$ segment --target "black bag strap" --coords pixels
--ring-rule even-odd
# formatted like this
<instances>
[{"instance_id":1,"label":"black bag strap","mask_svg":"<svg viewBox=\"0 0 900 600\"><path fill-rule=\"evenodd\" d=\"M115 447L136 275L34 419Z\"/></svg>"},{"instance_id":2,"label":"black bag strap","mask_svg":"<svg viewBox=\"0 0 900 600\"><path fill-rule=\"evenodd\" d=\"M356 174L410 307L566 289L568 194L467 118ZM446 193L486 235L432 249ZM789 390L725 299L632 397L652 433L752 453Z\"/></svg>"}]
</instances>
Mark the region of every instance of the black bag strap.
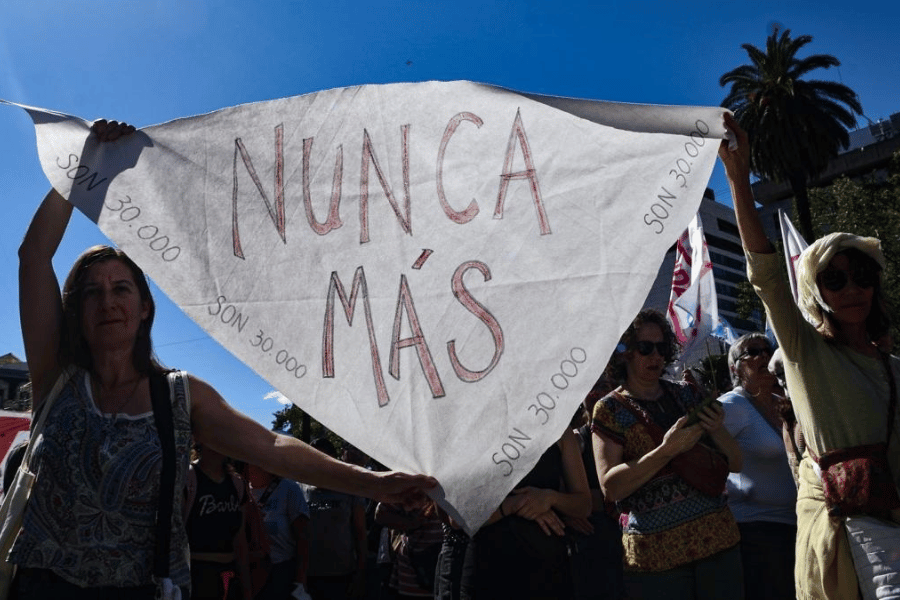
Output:
<instances>
[{"instance_id":1,"label":"black bag strap","mask_svg":"<svg viewBox=\"0 0 900 600\"><path fill-rule=\"evenodd\" d=\"M890 355L886 352L880 352L882 360L887 372L890 390L890 394L887 417L887 426L886 443L889 445L894 427L894 422L897 400L897 388L892 367L890 363Z\"/></svg>"},{"instance_id":2,"label":"black bag strap","mask_svg":"<svg viewBox=\"0 0 900 600\"><path fill-rule=\"evenodd\" d=\"M158 578L165 578L169 576L170 564L170 551L171 523L173 510L176 460L175 455L174 420L168 382L166 373L152 373L149 378L151 398L155 423L161 444L162 456L162 464L156 527L156 544L154 562L154 575Z\"/></svg>"}]
</instances>

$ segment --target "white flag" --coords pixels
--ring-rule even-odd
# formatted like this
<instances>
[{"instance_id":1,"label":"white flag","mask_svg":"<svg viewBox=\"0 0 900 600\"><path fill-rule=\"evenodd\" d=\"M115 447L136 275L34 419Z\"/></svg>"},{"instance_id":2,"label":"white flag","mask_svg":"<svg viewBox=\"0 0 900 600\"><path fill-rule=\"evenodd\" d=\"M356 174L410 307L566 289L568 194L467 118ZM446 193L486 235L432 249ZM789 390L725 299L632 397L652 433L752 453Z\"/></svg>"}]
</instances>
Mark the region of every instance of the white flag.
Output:
<instances>
[{"instance_id":1,"label":"white flag","mask_svg":"<svg viewBox=\"0 0 900 600\"><path fill-rule=\"evenodd\" d=\"M27 109L35 122L42 167L53 185L125 250L191 318L298 406L367 454L391 468L432 475L442 483L435 497L468 532L473 533L567 427L572 415L605 366L621 333L641 307L667 250L697 210L724 134L722 108L655 107L535 96L468 82L430 82L346 88L230 108L147 128L110 144L98 144L83 120L37 109Z\"/></svg>"},{"instance_id":2,"label":"white flag","mask_svg":"<svg viewBox=\"0 0 900 600\"><path fill-rule=\"evenodd\" d=\"M682 362L685 364L717 326L719 318L712 266L699 215L697 213L677 242L673 280L668 309L668 316L677 337L682 346Z\"/></svg>"},{"instance_id":3,"label":"white flag","mask_svg":"<svg viewBox=\"0 0 900 600\"><path fill-rule=\"evenodd\" d=\"M797 231L788 216L780 209L778 209L778 214L789 280L791 289L795 302L797 301L798 293L796 274L796 263L804 249L808 247L807 243Z\"/></svg>"},{"instance_id":4,"label":"white flag","mask_svg":"<svg viewBox=\"0 0 900 600\"><path fill-rule=\"evenodd\" d=\"M739 337L729 322L720 314L718 318L716 326L710 335L712 335L720 339L729 345L732 345Z\"/></svg>"}]
</instances>

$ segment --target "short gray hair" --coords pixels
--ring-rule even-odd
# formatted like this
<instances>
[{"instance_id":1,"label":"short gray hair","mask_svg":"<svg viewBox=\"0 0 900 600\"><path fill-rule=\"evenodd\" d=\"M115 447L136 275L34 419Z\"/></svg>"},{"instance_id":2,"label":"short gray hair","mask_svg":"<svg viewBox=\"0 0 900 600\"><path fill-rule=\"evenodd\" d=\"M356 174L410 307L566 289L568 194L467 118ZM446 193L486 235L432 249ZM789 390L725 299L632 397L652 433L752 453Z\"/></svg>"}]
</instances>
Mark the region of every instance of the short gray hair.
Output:
<instances>
[{"instance_id":1,"label":"short gray hair","mask_svg":"<svg viewBox=\"0 0 900 600\"><path fill-rule=\"evenodd\" d=\"M756 340L764 341L770 350L773 351L773 344L765 334L758 332L753 332L742 336L736 340L729 350L728 355L728 367L732 382L734 386L742 385L737 370L737 365L740 357L744 352L751 341Z\"/></svg>"}]
</instances>

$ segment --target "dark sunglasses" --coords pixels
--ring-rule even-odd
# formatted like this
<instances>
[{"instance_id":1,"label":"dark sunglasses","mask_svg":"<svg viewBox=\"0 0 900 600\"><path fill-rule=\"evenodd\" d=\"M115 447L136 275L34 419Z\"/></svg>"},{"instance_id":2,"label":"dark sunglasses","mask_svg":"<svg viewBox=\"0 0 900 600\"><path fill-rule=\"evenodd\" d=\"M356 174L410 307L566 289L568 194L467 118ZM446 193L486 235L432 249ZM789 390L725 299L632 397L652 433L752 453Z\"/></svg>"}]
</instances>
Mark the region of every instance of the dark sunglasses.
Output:
<instances>
[{"instance_id":1,"label":"dark sunglasses","mask_svg":"<svg viewBox=\"0 0 900 600\"><path fill-rule=\"evenodd\" d=\"M766 347L748 347L743 353L738 356L738 362L748 357L757 357L763 354L765 354L771 357L773 352L770 348Z\"/></svg>"},{"instance_id":2,"label":"dark sunglasses","mask_svg":"<svg viewBox=\"0 0 900 600\"><path fill-rule=\"evenodd\" d=\"M636 341L634 347L641 356L650 356L655 349L661 357L666 357L668 352L669 346L666 342L659 342L655 343L644 340Z\"/></svg>"},{"instance_id":3,"label":"dark sunglasses","mask_svg":"<svg viewBox=\"0 0 900 600\"><path fill-rule=\"evenodd\" d=\"M833 269L827 269L821 273L820 278L821 285L828 290L834 292L838 292L845 288L850 279L861 289L867 289L873 287L878 279L878 271L869 267L860 266L848 271Z\"/></svg>"}]
</instances>

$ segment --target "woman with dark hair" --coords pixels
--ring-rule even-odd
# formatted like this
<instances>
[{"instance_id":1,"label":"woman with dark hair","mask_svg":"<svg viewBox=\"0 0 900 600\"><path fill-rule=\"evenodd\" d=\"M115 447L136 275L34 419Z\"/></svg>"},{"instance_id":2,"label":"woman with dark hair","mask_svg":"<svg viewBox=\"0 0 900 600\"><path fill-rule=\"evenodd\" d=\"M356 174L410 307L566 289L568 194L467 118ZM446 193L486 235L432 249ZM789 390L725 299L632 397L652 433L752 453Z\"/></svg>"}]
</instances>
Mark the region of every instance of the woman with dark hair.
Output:
<instances>
[{"instance_id":1,"label":"woman with dark hair","mask_svg":"<svg viewBox=\"0 0 900 600\"><path fill-rule=\"evenodd\" d=\"M793 574L796 532L796 489L789 465L782 433L784 424L779 410L783 401L776 393L780 391L777 380L767 367L774 348L769 340L763 333L749 333L735 341L728 352L728 366L735 388L719 398L725 410L724 426L735 439L742 451L744 465L739 473L730 473L727 483L728 504L737 521L741 536L740 547L744 573L745 600L790 599L794 597Z\"/></svg>"},{"instance_id":2,"label":"woman with dark hair","mask_svg":"<svg viewBox=\"0 0 900 600\"><path fill-rule=\"evenodd\" d=\"M154 305L144 274L123 252L107 247L90 248L74 264L61 295L52 260L67 228L73 206L52 189L34 215L19 251L20 315L24 346L33 383L35 412L41 411L45 397L60 377L67 382L48 412L37 460L40 469L25 511L24 524L8 560L18 566L16 588L21 598L96 598L99 590L107 597L153 598L157 591L154 570L157 507L171 502L172 508L168 577L186 592L190 582L181 492L160 498L163 447L154 418L151 384L164 370L153 357L151 339ZM175 458L164 466L174 471L175 491L184 489L191 439L222 454L264 466L274 473L389 501L419 500L424 489L435 485L433 478L392 472L376 473L331 459L295 439L277 435L233 409L206 383L179 371L169 382L174 391L158 404L171 403L174 434ZM134 131L134 127L100 120L91 127L92 134L115 151L115 140Z\"/></svg>"},{"instance_id":3,"label":"woman with dark hair","mask_svg":"<svg viewBox=\"0 0 900 600\"><path fill-rule=\"evenodd\" d=\"M625 585L627 597L680 599L707 598L733 599L742 597L738 528L726 502L724 489L727 473L741 470L741 451L723 425L724 411L715 403L707 405L695 386L662 379L667 367L674 359L678 345L672 330L662 313L643 309L625 331L616 352L613 371L622 384L595 405L592 424L594 454L601 487L607 500L615 501L620 512L625 558Z\"/></svg>"},{"instance_id":4,"label":"woman with dark hair","mask_svg":"<svg viewBox=\"0 0 900 600\"><path fill-rule=\"evenodd\" d=\"M224 455L196 443L192 453L192 461L188 471L184 514L190 550L191 594L194 599L249 600L253 598L244 514L249 489Z\"/></svg>"},{"instance_id":5,"label":"woman with dark hair","mask_svg":"<svg viewBox=\"0 0 900 600\"><path fill-rule=\"evenodd\" d=\"M569 600L574 592L569 557L570 550L562 519L566 516L585 518L590 514L591 497L583 464L580 455L578 439L572 430L566 429L560 439L546 450L536 464L516 486L469 541L463 563L460 598L464 600L492 600L498 598L531 598Z\"/></svg>"},{"instance_id":6,"label":"woman with dark hair","mask_svg":"<svg viewBox=\"0 0 900 600\"><path fill-rule=\"evenodd\" d=\"M571 557L571 563L576 600L619 600L624 597L621 534L616 513L612 503L605 501L598 477L592 445L591 418L595 404L618 386L605 369L583 401L581 414L585 417L573 431L577 437L591 495L591 514L585 519L565 518L567 526L574 531L575 550ZM603 579L603 585L597 585L598 579Z\"/></svg>"},{"instance_id":7,"label":"woman with dark hair","mask_svg":"<svg viewBox=\"0 0 900 600\"><path fill-rule=\"evenodd\" d=\"M777 254L765 234L755 207L749 180L750 149L747 136L730 114L725 114L725 124L737 141L734 151L724 142L719 152L729 180L742 243L747 257L748 278L762 301L784 356L784 373L791 401L808 447L800 466L797 509L798 527L795 575L796 595L801 598L853 599L859 597L859 580L853 564L847 530L847 517L869 515L900 524L900 438L895 408L900 361L877 346L888 331L889 321L881 291L881 274L886 262L877 239L836 232L816 241L803 252L798 262L798 303L794 302Z\"/></svg>"}]
</instances>

